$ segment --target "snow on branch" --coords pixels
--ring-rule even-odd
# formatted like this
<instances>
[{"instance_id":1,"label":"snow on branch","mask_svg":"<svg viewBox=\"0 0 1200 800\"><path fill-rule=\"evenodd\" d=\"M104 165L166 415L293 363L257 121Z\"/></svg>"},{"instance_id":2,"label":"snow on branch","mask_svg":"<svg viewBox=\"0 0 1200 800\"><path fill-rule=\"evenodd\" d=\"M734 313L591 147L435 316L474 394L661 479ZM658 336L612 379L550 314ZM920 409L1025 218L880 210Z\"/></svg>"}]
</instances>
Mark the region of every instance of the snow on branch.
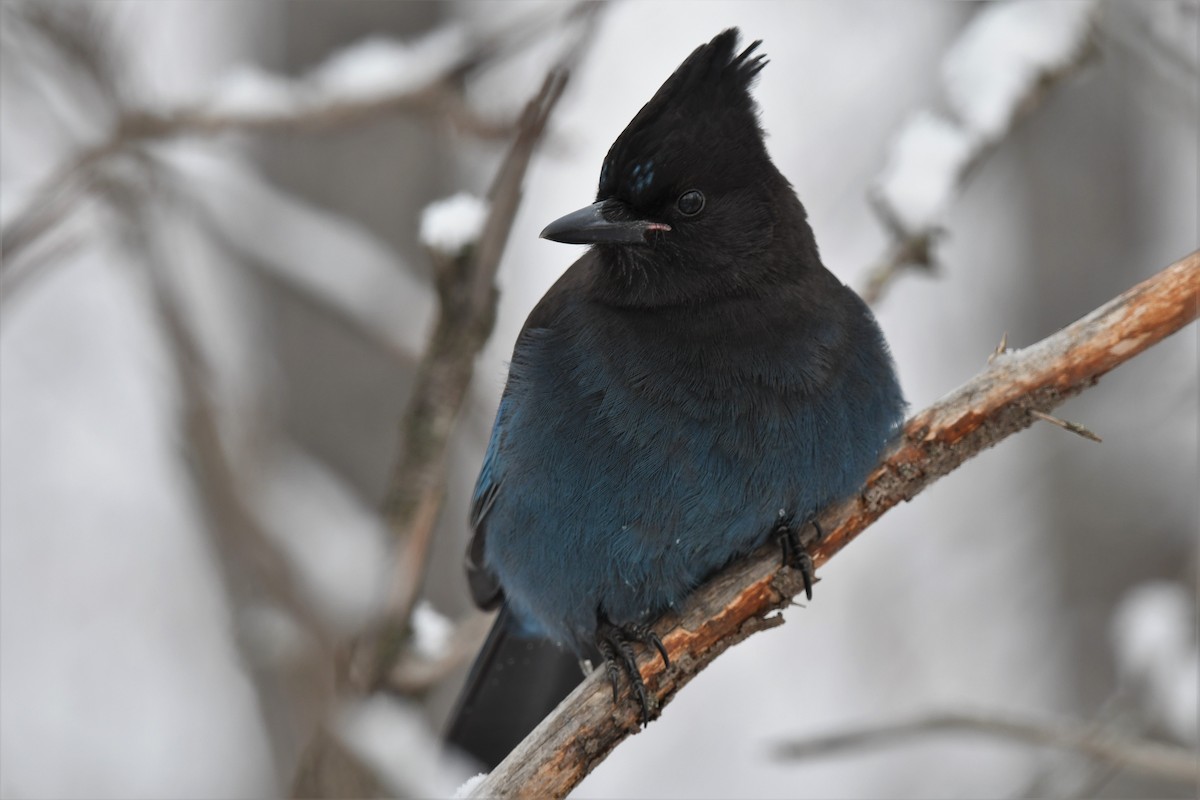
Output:
<instances>
[{"instance_id":1,"label":"snow on branch","mask_svg":"<svg viewBox=\"0 0 1200 800\"><path fill-rule=\"evenodd\" d=\"M268 133L318 131L348 127L396 113L411 113L444 120L477 137L506 140L516 132L514 121L485 120L474 112L462 97L461 84L465 77L505 56L522 51L533 39L588 20L595 10L594 0L579 0L549 13L540 11L484 36L472 37L460 27L448 26L408 44L377 36L344 48L299 78L291 79L244 65L223 78L205 98L178 106L163 108L125 106L114 109L115 122L107 135L64 161L27 195L27 202L7 216L0 228L0 268L8 273L18 256L64 221L103 181L105 167L116 157L150 143L185 137L211 137L230 132Z\"/></svg>"},{"instance_id":2,"label":"snow on branch","mask_svg":"<svg viewBox=\"0 0 1200 800\"><path fill-rule=\"evenodd\" d=\"M893 138L885 165L871 190L870 201L894 240L883 258L872 268L863 295L868 302L875 303L897 271L906 266L932 267L932 247L941 231L945 215L970 173L1006 136L1019 118L1037 106L1051 87L1077 70L1091 52L1092 31L1099 6L1098 0L1066 0L1049 4L1040 0L1006 0L988 5L976 15L944 57L941 66L942 88L951 113L948 117L925 109L914 113Z\"/></svg>"},{"instance_id":3,"label":"snow on branch","mask_svg":"<svg viewBox=\"0 0 1200 800\"><path fill-rule=\"evenodd\" d=\"M455 100L454 77L477 59L479 49L462 26L449 25L409 43L382 36L369 37L335 52L305 74L295 78L274 74L252 65L240 65L220 79L207 96L178 107L157 111L145 110L126 119L128 137L157 138L178 134L209 135L235 130L255 131L312 130L342 126L389 112L446 114L457 127L488 139L510 135L511 125L489 122L474 115L467 106Z\"/></svg>"},{"instance_id":4,"label":"snow on branch","mask_svg":"<svg viewBox=\"0 0 1200 800\"><path fill-rule=\"evenodd\" d=\"M981 374L909 419L902 434L856 496L824 510L819 517L824 539L805 542L816 564L822 565L891 507L908 500L976 454L1038 421L1033 411L1046 412L1091 386L1104 374L1192 322L1200 309L1200 251L1196 251L1068 326L1030 347L998 354ZM667 614L653 626L668 650L671 666L665 670L658 656L643 653L638 664L645 682L659 708L723 651L755 632L784 623L780 613L804 587L794 570L781 569L778 547L772 545L727 568L701 587L680 612ZM474 790L479 797L563 797L619 743L639 728L639 716L626 688L615 708L603 670L596 670Z\"/></svg>"},{"instance_id":5,"label":"snow on branch","mask_svg":"<svg viewBox=\"0 0 1200 800\"><path fill-rule=\"evenodd\" d=\"M461 192L453 196L432 203L423 210L420 223L419 237L423 245L441 257L455 257L478 240L486 221L489 209L487 202L466 192Z\"/></svg>"}]
</instances>

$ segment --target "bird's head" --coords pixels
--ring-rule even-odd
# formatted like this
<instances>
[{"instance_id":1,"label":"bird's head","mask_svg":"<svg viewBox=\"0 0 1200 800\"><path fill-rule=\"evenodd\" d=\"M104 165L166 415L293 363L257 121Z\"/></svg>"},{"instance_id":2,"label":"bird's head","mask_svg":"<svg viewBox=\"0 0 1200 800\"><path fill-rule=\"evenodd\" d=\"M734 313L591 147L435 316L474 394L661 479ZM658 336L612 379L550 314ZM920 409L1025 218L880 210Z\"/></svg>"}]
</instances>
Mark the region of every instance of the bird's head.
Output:
<instances>
[{"instance_id":1,"label":"bird's head","mask_svg":"<svg viewBox=\"0 0 1200 800\"><path fill-rule=\"evenodd\" d=\"M730 28L695 50L659 89L612 145L601 169L596 202L551 223L541 234L544 238L567 243L595 245L602 264L597 289L616 304L649 306L684 303L738 293L748 286L763 286L763 276L779 274L780 227L803 228L811 240L800 203L768 155L750 87L756 75L767 63L756 42L737 53L738 29Z\"/></svg>"}]
</instances>

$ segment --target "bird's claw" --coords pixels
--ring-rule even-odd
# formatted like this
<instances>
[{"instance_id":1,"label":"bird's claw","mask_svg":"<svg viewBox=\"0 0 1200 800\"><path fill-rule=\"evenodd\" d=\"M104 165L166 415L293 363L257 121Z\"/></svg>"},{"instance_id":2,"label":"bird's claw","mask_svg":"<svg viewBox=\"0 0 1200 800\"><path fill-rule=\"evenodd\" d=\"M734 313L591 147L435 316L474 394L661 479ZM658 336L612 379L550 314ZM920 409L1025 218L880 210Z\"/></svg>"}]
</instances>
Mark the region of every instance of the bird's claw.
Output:
<instances>
[{"instance_id":1,"label":"bird's claw","mask_svg":"<svg viewBox=\"0 0 1200 800\"><path fill-rule=\"evenodd\" d=\"M781 545L783 566L797 569L801 574L807 600L812 601L815 570L813 560L800 541L799 532L803 526L794 526L786 524L782 524L775 530ZM816 542L824 539L824 533L818 522L814 517L810 522L816 533Z\"/></svg>"},{"instance_id":2,"label":"bird's claw","mask_svg":"<svg viewBox=\"0 0 1200 800\"><path fill-rule=\"evenodd\" d=\"M641 726L645 727L650 721L651 699L637 665L632 643L638 642L656 649L662 660L665 668L670 668L670 661L665 647L660 638L649 626L640 624L618 625L602 620L596 632L596 645L606 662L606 673L612 687L614 705L619 701L619 677L622 669L628 677L640 707Z\"/></svg>"}]
</instances>

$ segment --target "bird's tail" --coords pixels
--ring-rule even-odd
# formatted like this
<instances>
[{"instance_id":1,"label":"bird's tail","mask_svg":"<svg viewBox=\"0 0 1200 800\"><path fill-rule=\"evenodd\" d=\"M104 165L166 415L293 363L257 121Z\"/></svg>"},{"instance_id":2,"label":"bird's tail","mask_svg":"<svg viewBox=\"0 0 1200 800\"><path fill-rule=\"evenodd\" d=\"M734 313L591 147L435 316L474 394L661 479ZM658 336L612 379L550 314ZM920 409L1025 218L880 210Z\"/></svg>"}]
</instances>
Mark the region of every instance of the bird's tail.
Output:
<instances>
[{"instance_id":1,"label":"bird's tail","mask_svg":"<svg viewBox=\"0 0 1200 800\"><path fill-rule=\"evenodd\" d=\"M491 770L581 682L583 676L577 657L548 640L523 637L506 603L501 609L471 670L450 716L445 736L447 742L477 759Z\"/></svg>"}]
</instances>

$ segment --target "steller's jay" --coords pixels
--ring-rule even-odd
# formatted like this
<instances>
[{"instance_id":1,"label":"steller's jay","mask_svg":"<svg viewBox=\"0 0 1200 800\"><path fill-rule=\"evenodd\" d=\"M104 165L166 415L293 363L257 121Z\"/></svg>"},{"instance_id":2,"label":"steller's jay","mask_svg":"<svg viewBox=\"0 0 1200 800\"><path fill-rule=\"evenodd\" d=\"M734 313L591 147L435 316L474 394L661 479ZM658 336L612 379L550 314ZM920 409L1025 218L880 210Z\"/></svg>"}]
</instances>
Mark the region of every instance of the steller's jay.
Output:
<instances>
[{"instance_id":1,"label":"steller's jay","mask_svg":"<svg viewBox=\"0 0 1200 800\"><path fill-rule=\"evenodd\" d=\"M823 266L804 208L767 153L749 86L766 63L755 42L737 54L738 29L728 29L691 53L611 146L601 169L596 203L553 222L540 235L553 241L591 245L534 307L520 333L473 499L467 577L477 605L503 609L471 673L447 737L492 767L581 679L575 657L603 655L616 691L619 670L627 673L648 720L648 699L632 657L633 641L663 648L646 624L678 604L715 570L778 536L790 565L803 569L809 587L811 562L798 545L798 532L822 506L857 490L902 420L904 402L883 336L866 305Z\"/></svg>"}]
</instances>

